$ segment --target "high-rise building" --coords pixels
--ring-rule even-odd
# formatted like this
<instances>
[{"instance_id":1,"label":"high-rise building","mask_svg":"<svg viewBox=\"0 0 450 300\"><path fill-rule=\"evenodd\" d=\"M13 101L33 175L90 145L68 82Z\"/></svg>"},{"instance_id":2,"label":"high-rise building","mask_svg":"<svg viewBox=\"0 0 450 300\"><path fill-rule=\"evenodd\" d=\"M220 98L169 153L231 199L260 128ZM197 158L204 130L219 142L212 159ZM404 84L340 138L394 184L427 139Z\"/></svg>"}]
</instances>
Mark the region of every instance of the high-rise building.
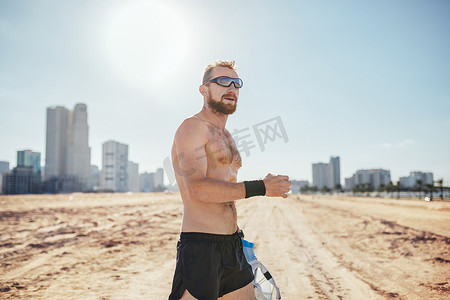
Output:
<instances>
[{"instance_id":1,"label":"high-rise building","mask_svg":"<svg viewBox=\"0 0 450 300\"><path fill-rule=\"evenodd\" d=\"M84 190L89 190L92 188L91 183L91 177L90 162L91 150L88 144L88 136L89 128L87 120L87 106L84 104L76 104L74 110L69 112L69 123L67 139L67 164L66 175L70 176L77 177L82 185Z\"/></svg>"},{"instance_id":2,"label":"high-rise building","mask_svg":"<svg viewBox=\"0 0 450 300\"><path fill-rule=\"evenodd\" d=\"M47 180L54 177L61 177L66 175L66 169L67 139L69 116L69 110L64 107L59 106L55 107L47 107L46 147L45 170L45 179Z\"/></svg>"},{"instance_id":3,"label":"high-rise building","mask_svg":"<svg viewBox=\"0 0 450 300\"><path fill-rule=\"evenodd\" d=\"M341 185L340 174L340 158L338 157L332 157L331 156L329 166L330 164L330 185L332 189L339 185L340 186Z\"/></svg>"},{"instance_id":4,"label":"high-rise building","mask_svg":"<svg viewBox=\"0 0 450 300\"><path fill-rule=\"evenodd\" d=\"M90 148L88 144L88 134L89 128L87 120L87 106L84 104L76 104L74 110L70 110L60 106L47 108L47 121L45 179L48 180L52 179L56 182L65 181L68 179L75 184L67 185L78 189L73 191L85 191L91 189L90 154Z\"/></svg>"},{"instance_id":5,"label":"high-rise building","mask_svg":"<svg viewBox=\"0 0 450 300\"><path fill-rule=\"evenodd\" d=\"M136 163L129 161L128 162L128 186L129 184L128 190L134 193L138 193L140 191L139 186L140 185L139 178L139 165Z\"/></svg>"},{"instance_id":6,"label":"high-rise building","mask_svg":"<svg viewBox=\"0 0 450 300\"><path fill-rule=\"evenodd\" d=\"M325 163L316 163L312 165L313 181L313 186L316 186L319 190L325 187L331 188L330 183L329 177L330 173L329 168L329 164Z\"/></svg>"},{"instance_id":7,"label":"high-rise building","mask_svg":"<svg viewBox=\"0 0 450 300\"><path fill-rule=\"evenodd\" d=\"M108 141L103 144L102 174L101 179L101 183L102 189L109 190L116 192L127 192L129 187L128 182L128 145L122 144L118 142L114 141Z\"/></svg>"},{"instance_id":8,"label":"high-rise building","mask_svg":"<svg viewBox=\"0 0 450 300\"><path fill-rule=\"evenodd\" d=\"M318 163L312 164L313 182L313 186L316 186L319 190L325 187L331 189L335 189L337 185L340 185L340 157L331 157L329 163Z\"/></svg>"}]
</instances>

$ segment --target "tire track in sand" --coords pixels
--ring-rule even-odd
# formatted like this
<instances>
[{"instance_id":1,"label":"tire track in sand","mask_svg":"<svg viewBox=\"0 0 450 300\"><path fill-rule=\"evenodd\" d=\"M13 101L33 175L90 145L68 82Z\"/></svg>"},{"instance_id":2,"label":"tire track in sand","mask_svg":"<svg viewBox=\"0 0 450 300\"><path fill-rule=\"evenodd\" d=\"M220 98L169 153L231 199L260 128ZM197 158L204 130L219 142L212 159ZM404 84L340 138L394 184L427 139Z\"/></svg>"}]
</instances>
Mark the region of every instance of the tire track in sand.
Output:
<instances>
[{"instance_id":1,"label":"tire track in sand","mask_svg":"<svg viewBox=\"0 0 450 300\"><path fill-rule=\"evenodd\" d=\"M303 217L303 211L294 198L280 199L255 198L240 204L239 211L245 213L241 215L242 221L240 223L246 234L247 239L255 243L255 251L258 259L266 265L271 272L280 288L283 299L384 299L377 294L365 283L356 277L354 273L339 264L337 259L319 241ZM282 272L288 272L292 276L282 276Z\"/></svg>"}]
</instances>

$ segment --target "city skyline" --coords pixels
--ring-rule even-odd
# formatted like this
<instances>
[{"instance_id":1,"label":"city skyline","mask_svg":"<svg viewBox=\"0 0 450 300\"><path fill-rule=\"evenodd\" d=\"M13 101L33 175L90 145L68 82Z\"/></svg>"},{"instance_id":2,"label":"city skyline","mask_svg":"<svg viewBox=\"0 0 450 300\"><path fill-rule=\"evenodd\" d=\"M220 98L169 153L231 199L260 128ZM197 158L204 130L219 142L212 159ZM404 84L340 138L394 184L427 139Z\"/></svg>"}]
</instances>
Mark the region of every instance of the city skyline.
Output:
<instances>
[{"instance_id":1,"label":"city skyline","mask_svg":"<svg viewBox=\"0 0 450 300\"><path fill-rule=\"evenodd\" d=\"M285 1L282 5L268 1L252 2L232 2L240 8L227 14L216 14L221 8L217 3L169 1L66 1L62 3L43 1L6 1L0 3L0 121L1 159L15 165L16 150L28 149L45 154L45 108L57 105L72 107L79 101L89 106L91 164L101 167L101 143L113 139L131 146L129 156L132 161L138 162L141 172L158 169L169 156L174 132L183 120L201 109L202 99L198 91L203 67L217 59L234 59L244 82L236 113L229 117L227 127L230 132L249 128L255 147L242 153L243 165L237 180L250 180L264 177L266 173L287 174L293 179L312 181L311 164L338 154L341 160L341 182L359 169L389 169L393 181L414 171L433 172L435 179L443 178L446 186L450 186L450 140L445 138L450 130L450 89L446 79L450 77L450 63L445 54L450 52L449 22L450 3L444 2L405 1L368 3L309 1ZM261 148L253 126L278 117L282 121L287 138L279 138ZM230 25L238 29L227 35L222 30Z\"/></svg>"},{"instance_id":2,"label":"city skyline","mask_svg":"<svg viewBox=\"0 0 450 300\"><path fill-rule=\"evenodd\" d=\"M418 179L427 184L433 184L434 181L432 172L424 172L417 170L410 171L409 175L401 176L395 181L391 181L390 170L374 169L367 170L359 168L350 177L341 179L340 172L340 156L332 157L331 155L329 163L317 162L312 164L312 178L311 182L294 178L290 179L295 182L317 187L319 190L325 187L332 190L336 188L338 183L343 188L349 189L349 186L353 187L359 183L348 183L348 181L362 173L385 172L389 174L387 178L381 184L387 185L389 182L395 185L401 183L402 186L410 188L415 186ZM128 160L128 150L129 146L113 140L103 142L102 169L99 170L97 165L90 165L90 176L95 175L91 168L96 168L100 175L100 181L98 188L123 192L130 188L131 191L142 190L139 184L140 178L134 178L132 184L127 182L122 184L116 188L115 182L112 187L106 183L108 175L110 178L113 173L108 173L108 167L112 167L116 162L111 161L108 154L113 154L105 151L105 147L116 148L113 152L123 152L124 156L121 169L127 169L129 174L136 173L138 177L144 176L148 174L156 174L160 172L164 172L162 168L157 168L155 173L146 172L138 173L139 163ZM28 161L27 165L33 164L35 169L46 169L46 164L41 164L37 165L36 159L30 157L41 157L40 152L34 152L31 150L19 150L17 153L17 167L22 166L21 161ZM164 163L165 173L161 173L160 186L172 187L175 183L174 171L171 165L166 164L166 160ZM77 103L75 107L74 111L69 111L64 107L47 107L47 118L55 118L49 115L49 111L64 110L71 114L81 106L85 114L87 110L86 104ZM239 143L238 135L235 134L236 143ZM249 147L245 147L243 150L244 154ZM375 184L376 189L381 183L380 182ZM10 162L0 161L4 165ZM118 176L123 178L123 174ZM84 135L88 135L87 131ZM437 180L443 179L439 177ZM118 148L123 149L119 151Z\"/></svg>"}]
</instances>

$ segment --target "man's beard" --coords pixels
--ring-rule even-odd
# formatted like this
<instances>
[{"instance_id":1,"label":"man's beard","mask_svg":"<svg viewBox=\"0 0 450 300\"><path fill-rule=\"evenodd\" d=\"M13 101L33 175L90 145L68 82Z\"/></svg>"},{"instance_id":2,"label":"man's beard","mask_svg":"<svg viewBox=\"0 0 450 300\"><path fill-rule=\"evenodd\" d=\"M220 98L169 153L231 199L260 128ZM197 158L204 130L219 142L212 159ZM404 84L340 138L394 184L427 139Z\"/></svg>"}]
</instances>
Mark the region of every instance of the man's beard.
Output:
<instances>
[{"instance_id":1,"label":"man's beard","mask_svg":"<svg viewBox=\"0 0 450 300\"><path fill-rule=\"evenodd\" d=\"M207 100L208 105L212 108L212 110L218 113L229 115L234 113L237 107L237 99L234 95L233 98L235 99L234 104L227 104L222 101L217 101L209 97ZM230 96L229 95L225 95L221 97L223 99Z\"/></svg>"}]
</instances>

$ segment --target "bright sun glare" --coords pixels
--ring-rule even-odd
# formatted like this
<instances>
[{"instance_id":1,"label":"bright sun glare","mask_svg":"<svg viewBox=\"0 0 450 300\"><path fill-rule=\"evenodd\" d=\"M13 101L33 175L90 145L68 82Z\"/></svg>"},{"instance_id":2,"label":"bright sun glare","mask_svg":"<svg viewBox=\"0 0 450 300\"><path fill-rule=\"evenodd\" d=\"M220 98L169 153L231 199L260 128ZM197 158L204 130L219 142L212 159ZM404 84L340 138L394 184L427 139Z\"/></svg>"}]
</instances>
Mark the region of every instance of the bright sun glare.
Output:
<instances>
[{"instance_id":1,"label":"bright sun glare","mask_svg":"<svg viewBox=\"0 0 450 300\"><path fill-rule=\"evenodd\" d=\"M182 14L171 7L156 1L139 1L137 2L125 2L113 12L108 21L106 36L106 57L116 73L130 84L143 86L167 80L169 76L179 68L188 50L188 41L186 25L182 18Z\"/></svg>"}]
</instances>

